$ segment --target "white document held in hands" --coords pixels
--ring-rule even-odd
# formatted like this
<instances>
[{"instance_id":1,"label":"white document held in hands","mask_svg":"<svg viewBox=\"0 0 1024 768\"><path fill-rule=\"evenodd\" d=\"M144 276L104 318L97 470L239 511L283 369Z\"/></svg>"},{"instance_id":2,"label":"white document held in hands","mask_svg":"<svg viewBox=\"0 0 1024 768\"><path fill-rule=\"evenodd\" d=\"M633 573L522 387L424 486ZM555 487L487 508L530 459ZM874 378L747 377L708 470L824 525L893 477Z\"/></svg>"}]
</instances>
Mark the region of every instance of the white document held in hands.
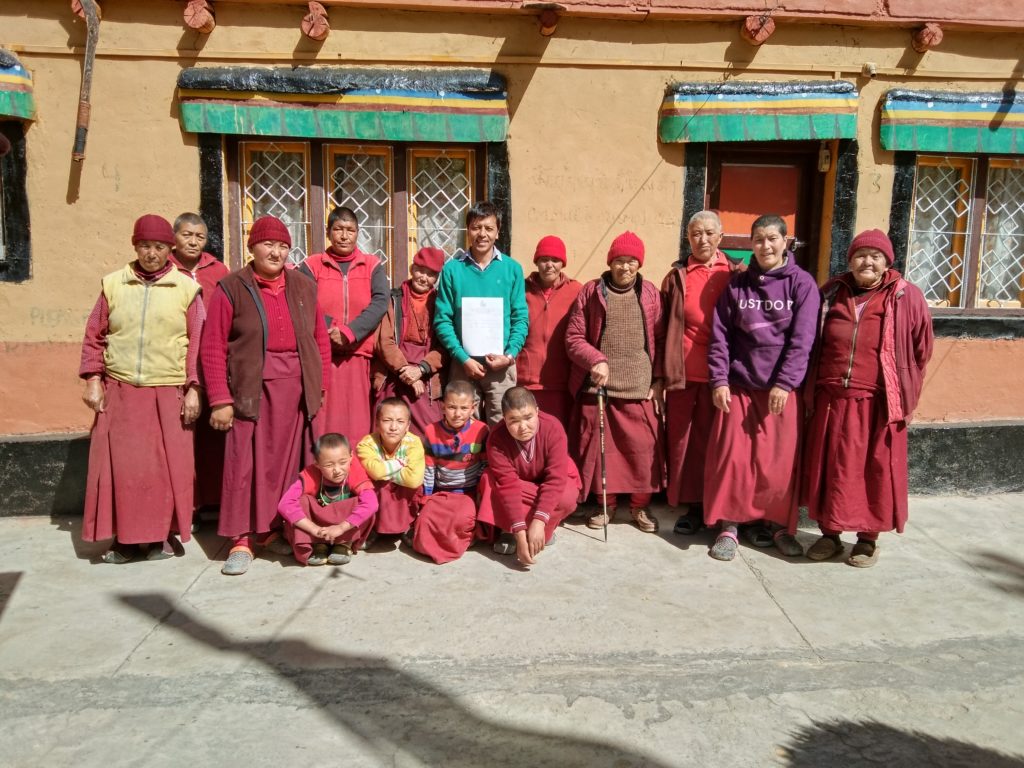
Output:
<instances>
[{"instance_id":1,"label":"white document held in hands","mask_svg":"<svg viewBox=\"0 0 1024 768\"><path fill-rule=\"evenodd\" d=\"M466 352L473 357L480 357L490 354L504 354L504 320L503 299L499 297L463 297L461 309L461 341Z\"/></svg>"}]
</instances>

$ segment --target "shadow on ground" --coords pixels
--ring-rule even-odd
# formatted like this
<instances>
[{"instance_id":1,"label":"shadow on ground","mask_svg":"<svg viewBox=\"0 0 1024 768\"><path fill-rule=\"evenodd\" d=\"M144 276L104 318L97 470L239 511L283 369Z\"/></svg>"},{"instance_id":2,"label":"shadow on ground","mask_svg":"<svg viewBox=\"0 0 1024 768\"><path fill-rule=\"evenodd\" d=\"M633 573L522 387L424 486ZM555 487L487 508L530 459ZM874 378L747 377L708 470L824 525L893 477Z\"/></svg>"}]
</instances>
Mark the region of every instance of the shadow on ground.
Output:
<instances>
[{"instance_id":1,"label":"shadow on ground","mask_svg":"<svg viewBox=\"0 0 1024 768\"><path fill-rule=\"evenodd\" d=\"M0 573L0 618L2 618L5 609L22 575L21 571Z\"/></svg>"},{"instance_id":2,"label":"shadow on ground","mask_svg":"<svg viewBox=\"0 0 1024 768\"><path fill-rule=\"evenodd\" d=\"M386 659L327 651L302 640L238 642L196 618L160 593L119 596L122 603L218 651L245 654L283 678L327 715L390 764L398 753L408 754L424 765L443 765L447 768L473 768L508 765L559 768L669 768L665 764L647 755L627 750L611 743L557 734L548 734L485 720L432 684L391 665Z\"/></svg>"},{"instance_id":3,"label":"shadow on ground","mask_svg":"<svg viewBox=\"0 0 1024 768\"><path fill-rule=\"evenodd\" d=\"M791 768L821 768L827 766L842 766L846 768L876 768L881 765L890 768L919 768L924 765L933 768L1024 768L1024 758L1003 753L954 739L937 737L917 731L906 732L875 721L856 722L846 721L829 721L816 723L802 728L794 734L791 742L779 748L783 764Z\"/></svg>"},{"instance_id":4,"label":"shadow on ground","mask_svg":"<svg viewBox=\"0 0 1024 768\"><path fill-rule=\"evenodd\" d=\"M1019 597L1024 597L1024 561L993 551L980 551L972 554L972 559L975 566L989 577L1002 589Z\"/></svg>"}]
</instances>

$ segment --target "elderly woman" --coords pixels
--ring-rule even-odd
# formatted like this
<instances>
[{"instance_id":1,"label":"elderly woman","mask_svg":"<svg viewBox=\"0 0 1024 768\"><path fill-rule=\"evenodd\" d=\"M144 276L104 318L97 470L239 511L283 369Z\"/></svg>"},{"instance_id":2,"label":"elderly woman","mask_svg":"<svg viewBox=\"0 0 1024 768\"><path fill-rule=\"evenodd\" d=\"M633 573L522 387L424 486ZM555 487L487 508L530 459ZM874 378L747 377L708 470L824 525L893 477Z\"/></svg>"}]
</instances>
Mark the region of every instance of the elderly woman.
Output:
<instances>
[{"instance_id":1,"label":"elderly woman","mask_svg":"<svg viewBox=\"0 0 1024 768\"><path fill-rule=\"evenodd\" d=\"M787 226L781 216L765 215L753 222L751 233L754 261L747 271L735 275L717 302L708 357L713 404L717 408L708 444L705 477L705 522L722 526L709 555L722 561L735 558L738 523L766 523L777 549L787 556L800 556L804 551L793 535L797 521L797 471L801 415L798 396L790 396L803 382L816 333L820 296L814 279L797 265L792 253L786 249Z\"/></svg>"},{"instance_id":2,"label":"elderly woman","mask_svg":"<svg viewBox=\"0 0 1024 768\"><path fill-rule=\"evenodd\" d=\"M224 471L218 533L233 540L222 572L227 575L243 575L252 561L257 537L268 544L280 500L304 464L312 463L313 419L320 409L330 358L329 336L317 299L316 283L300 271L285 269L291 244L290 232L280 220L267 215L254 222L247 242L253 261L221 281L209 307L209 319L202 341L201 356L213 428L227 433Z\"/></svg>"},{"instance_id":3,"label":"elderly woman","mask_svg":"<svg viewBox=\"0 0 1024 768\"><path fill-rule=\"evenodd\" d=\"M91 438L82 538L86 541L114 540L110 549L102 557L103 562L123 564L142 554L149 560L165 559L176 553L175 532L189 540L193 507L193 424L200 411L197 371L199 341L205 314L198 284L178 271L168 260L175 238L169 222L156 215L144 215L135 222L132 242L137 259L103 278L101 292L86 325L79 375L86 381L83 400L96 414Z\"/></svg>"},{"instance_id":4,"label":"elderly woman","mask_svg":"<svg viewBox=\"0 0 1024 768\"><path fill-rule=\"evenodd\" d=\"M532 391L540 411L556 417L568 433L572 411L573 397L568 385L570 366L565 347L565 338L569 312L582 288L582 284L562 273L567 264L566 244L557 236L547 235L538 242L534 256L535 271L526 278L526 300L529 316L529 327L525 343L516 360L518 385Z\"/></svg>"},{"instance_id":5,"label":"elderly woman","mask_svg":"<svg viewBox=\"0 0 1024 768\"><path fill-rule=\"evenodd\" d=\"M721 221L714 211L698 211L690 219L686 228L691 255L674 263L662 283L661 289L665 312L665 344L656 364L656 372L663 378L667 452L667 497L670 507L687 504L686 513L678 517L673 530L677 534L691 535L703 528L703 496L706 447L714 413L709 385L708 350L715 307L719 297L729 283L732 274L745 269L743 262L731 259L718 249L723 233Z\"/></svg>"},{"instance_id":6,"label":"elderly woman","mask_svg":"<svg viewBox=\"0 0 1024 768\"><path fill-rule=\"evenodd\" d=\"M599 497L601 492L599 418L596 392L606 392L605 435L608 516L602 511L588 518L587 526L600 529L614 517L619 494L628 494L631 518L640 531L656 533L659 521L648 510L652 494L662 489L663 460L657 410L661 405L654 397L654 364L662 338L661 295L653 283L643 280L639 273L644 261L644 244L636 234L627 231L614 239L607 256L608 272L583 286L570 312L566 335L566 347L572 368L568 386L579 402L575 420L574 454L582 479L581 499L592 493Z\"/></svg>"},{"instance_id":7,"label":"elderly woman","mask_svg":"<svg viewBox=\"0 0 1024 768\"><path fill-rule=\"evenodd\" d=\"M878 533L894 529L901 534L907 519L908 474L907 469L907 426L920 395L926 366L932 354L933 332L927 304L921 292L892 268L893 248L887 236L878 229L861 232L848 247L848 272L828 282L823 289L822 328L804 397L812 411L805 453L804 493L811 517L817 521L823 536L808 549L806 557L822 562L843 552L840 536L845 530L858 533L847 564L868 568L878 561Z\"/></svg>"},{"instance_id":8,"label":"elderly woman","mask_svg":"<svg viewBox=\"0 0 1024 768\"><path fill-rule=\"evenodd\" d=\"M445 253L439 248L425 247L416 252L410 270L410 277L391 292L390 305L380 325L375 346L375 357L371 364L372 380L377 405L391 397L401 397L410 407L411 430L422 437L426 427L442 418L442 389L441 374L447 364L447 356L433 332L436 295L435 287L445 260Z\"/></svg>"}]
</instances>

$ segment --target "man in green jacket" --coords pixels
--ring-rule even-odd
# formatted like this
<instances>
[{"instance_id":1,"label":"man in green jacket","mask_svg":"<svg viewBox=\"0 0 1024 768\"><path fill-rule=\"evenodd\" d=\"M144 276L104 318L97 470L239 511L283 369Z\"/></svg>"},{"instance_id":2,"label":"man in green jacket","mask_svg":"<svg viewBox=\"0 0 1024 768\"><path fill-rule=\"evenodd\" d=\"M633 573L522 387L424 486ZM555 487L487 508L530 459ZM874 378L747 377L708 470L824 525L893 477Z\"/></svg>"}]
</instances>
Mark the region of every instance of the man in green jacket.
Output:
<instances>
[{"instance_id":1,"label":"man in green jacket","mask_svg":"<svg viewBox=\"0 0 1024 768\"><path fill-rule=\"evenodd\" d=\"M528 329L528 310L525 298L525 282L522 267L509 256L500 252L495 245L501 227L501 213L492 202L482 201L471 207L466 216L469 251L459 253L445 264L438 282L434 327L438 338L452 356L450 380L470 380L478 390L487 422L492 428L502 421L501 401L505 391L516 385L515 359L524 344Z\"/></svg>"}]
</instances>

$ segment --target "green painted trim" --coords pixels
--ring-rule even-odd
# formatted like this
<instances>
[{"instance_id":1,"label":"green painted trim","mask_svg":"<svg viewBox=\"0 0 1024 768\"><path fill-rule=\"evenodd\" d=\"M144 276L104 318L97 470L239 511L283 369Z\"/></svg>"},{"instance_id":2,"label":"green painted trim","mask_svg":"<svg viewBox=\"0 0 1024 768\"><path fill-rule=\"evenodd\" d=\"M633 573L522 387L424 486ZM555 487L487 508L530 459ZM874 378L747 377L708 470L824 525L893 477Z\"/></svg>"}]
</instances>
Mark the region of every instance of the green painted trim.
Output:
<instances>
[{"instance_id":1,"label":"green painted trim","mask_svg":"<svg viewBox=\"0 0 1024 768\"><path fill-rule=\"evenodd\" d=\"M721 142L795 140L820 140L856 137L856 114L820 114L805 115L777 114L663 116L659 121L659 138L664 143L693 142Z\"/></svg>"},{"instance_id":2,"label":"green painted trim","mask_svg":"<svg viewBox=\"0 0 1024 768\"><path fill-rule=\"evenodd\" d=\"M394 111L347 111L298 107L253 107L241 105L186 102L180 108L182 124L186 132L312 138L337 138L367 140L469 142L501 142L507 139L508 115L445 114L436 112Z\"/></svg>"},{"instance_id":3,"label":"green painted trim","mask_svg":"<svg viewBox=\"0 0 1024 768\"><path fill-rule=\"evenodd\" d=\"M19 91L0 91L0 115L24 119L32 119L35 112L35 108L33 94L29 92Z\"/></svg>"},{"instance_id":4,"label":"green painted trim","mask_svg":"<svg viewBox=\"0 0 1024 768\"><path fill-rule=\"evenodd\" d=\"M732 258L742 260L744 264L749 264L752 258L752 250L728 249L723 249L723 253Z\"/></svg>"},{"instance_id":5,"label":"green painted trim","mask_svg":"<svg viewBox=\"0 0 1024 768\"><path fill-rule=\"evenodd\" d=\"M883 149L895 151L975 153L1024 154L1024 128L1004 127L994 130L982 127L968 127L883 123L880 128L880 142Z\"/></svg>"}]
</instances>

